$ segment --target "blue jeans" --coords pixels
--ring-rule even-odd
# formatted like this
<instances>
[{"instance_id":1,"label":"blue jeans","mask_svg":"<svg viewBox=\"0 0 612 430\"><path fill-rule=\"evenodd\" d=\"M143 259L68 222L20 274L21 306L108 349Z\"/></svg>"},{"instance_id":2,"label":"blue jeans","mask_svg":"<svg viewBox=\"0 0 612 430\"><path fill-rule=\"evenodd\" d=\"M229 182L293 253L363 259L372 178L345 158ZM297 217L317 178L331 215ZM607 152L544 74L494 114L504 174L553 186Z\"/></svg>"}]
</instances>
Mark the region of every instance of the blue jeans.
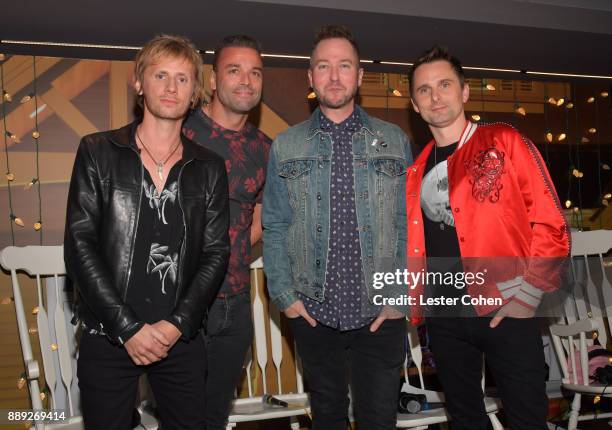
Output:
<instances>
[{"instance_id":1,"label":"blue jeans","mask_svg":"<svg viewBox=\"0 0 612 430\"><path fill-rule=\"evenodd\" d=\"M319 324L313 328L302 318L289 319L293 335L302 361L305 374L305 382L309 390L313 419L312 430L347 430L348 392L349 379L351 384L356 418L360 430L392 430L396 429L398 397L400 386L400 372L405 356L406 321L404 318L395 320L386 320L376 332L371 333L368 325L357 330L341 331Z\"/></svg>"},{"instance_id":2,"label":"blue jeans","mask_svg":"<svg viewBox=\"0 0 612 430\"><path fill-rule=\"evenodd\" d=\"M250 290L236 295L216 298L208 313L207 328L204 336L206 348L207 375L206 388L206 430L225 430L230 408L230 404L242 373L245 354L252 341L253 331Z\"/></svg>"}]
</instances>

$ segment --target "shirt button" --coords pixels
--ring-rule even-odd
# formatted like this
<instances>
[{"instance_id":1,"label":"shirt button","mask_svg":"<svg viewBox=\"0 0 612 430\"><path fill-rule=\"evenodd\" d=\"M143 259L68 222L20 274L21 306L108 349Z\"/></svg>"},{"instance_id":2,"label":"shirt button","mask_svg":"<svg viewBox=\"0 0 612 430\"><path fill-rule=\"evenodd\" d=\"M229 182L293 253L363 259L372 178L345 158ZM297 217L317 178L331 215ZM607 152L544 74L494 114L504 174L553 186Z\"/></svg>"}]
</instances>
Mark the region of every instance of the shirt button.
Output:
<instances>
[{"instance_id":1,"label":"shirt button","mask_svg":"<svg viewBox=\"0 0 612 430\"><path fill-rule=\"evenodd\" d=\"M455 208L454 210L457 214L458 212L459 214L460 210L459 208Z\"/></svg>"},{"instance_id":2,"label":"shirt button","mask_svg":"<svg viewBox=\"0 0 612 430\"><path fill-rule=\"evenodd\" d=\"M415 168L414 166L412 169L413 172L416 172L417 170L416 166Z\"/></svg>"},{"instance_id":3,"label":"shirt button","mask_svg":"<svg viewBox=\"0 0 612 430\"><path fill-rule=\"evenodd\" d=\"M418 224L418 220L414 219L416 220L413 220L413 224L416 224L414 225Z\"/></svg>"},{"instance_id":4,"label":"shirt button","mask_svg":"<svg viewBox=\"0 0 612 430\"><path fill-rule=\"evenodd\" d=\"M322 228L319 224L317 227L317 232L322 232Z\"/></svg>"},{"instance_id":5,"label":"shirt button","mask_svg":"<svg viewBox=\"0 0 612 430\"><path fill-rule=\"evenodd\" d=\"M321 200L322 198L320 193L317 193L317 200Z\"/></svg>"},{"instance_id":6,"label":"shirt button","mask_svg":"<svg viewBox=\"0 0 612 430\"><path fill-rule=\"evenodd\" d=\"M419 253L420 249L419 251L419 248L415 248L414 251L415 253Z\"/></svg>"},{"instance_id":7,"label":"shirt button","mask_svg":"<svg viewBox=\"0 0 612 430\"><path fill-rule=\"evenodd\" d=\"M316 298L319 298L320 297L320 293L317 291L318 292L314 292L316 293L314 294Z\"/></svg>"},{"instance_id":8,"label":"shirt button","mask_svg":"<svg viewBox=\"0 0 612 430\"><path fill-rule=\"evenodd\" d=\"M320 266L320 261L318 258L316 261L316 265L319 266Z\"/></svg>"}]
</instances>

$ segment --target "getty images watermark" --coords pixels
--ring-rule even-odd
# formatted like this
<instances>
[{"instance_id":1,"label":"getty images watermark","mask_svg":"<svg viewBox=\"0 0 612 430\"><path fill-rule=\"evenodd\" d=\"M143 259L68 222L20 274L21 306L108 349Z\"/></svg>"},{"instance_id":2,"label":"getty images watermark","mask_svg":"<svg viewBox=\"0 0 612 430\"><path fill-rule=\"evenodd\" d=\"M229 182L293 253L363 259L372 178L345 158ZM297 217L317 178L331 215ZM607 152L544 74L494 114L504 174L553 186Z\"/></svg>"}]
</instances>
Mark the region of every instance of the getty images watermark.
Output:
<instances>
[{"instance_id":1,"label":"getty images watermark","mask_svg":"<svg viewBox=\"0 0 612 430\"><path fill-rule=\"evenodd\" d=\"M406 286L406 293L391 297L387 297L382 294L377 294L372 297L374 305L381 306L455 306L459 305L492 306L500 306L504 303L502 297L488 297L481 294L474 295L468 294L458 295L454 293L446 296L439 293L432 297L428 297L422 294L415 297L409 294L407 290L413 290L418 286L434 286L439 289L443 287L452 287L457 290L461 290L474 286L484 286L487 269L477 272L452 271L448 272L415 271L397 269L395 272L374 272L372 288L379 290L389 286Z\"/></svg>"}]
</instances>

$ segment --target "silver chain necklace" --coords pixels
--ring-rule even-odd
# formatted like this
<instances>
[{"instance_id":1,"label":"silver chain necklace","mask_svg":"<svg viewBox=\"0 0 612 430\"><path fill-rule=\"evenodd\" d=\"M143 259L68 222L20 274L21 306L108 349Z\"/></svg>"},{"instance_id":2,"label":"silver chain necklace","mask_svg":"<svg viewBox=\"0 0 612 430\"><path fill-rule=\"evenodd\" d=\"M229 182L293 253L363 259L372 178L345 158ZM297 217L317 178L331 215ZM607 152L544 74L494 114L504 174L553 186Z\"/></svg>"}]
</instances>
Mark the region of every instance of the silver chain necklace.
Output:
<instances>
[{"instance_id":1,"label":"silver chain necklace","mask_svg":"<svg viewBox=\"0 0 612 430\"><path fill-rule=\"evenodd\" d=\"M148 155L151 159L156 164L158 177L162 181L164 180L163 173L164 167L167 162L177 150L181 142L179 138L178 142L170 152L166 159L162 161L157 161L153 156L140 137L137 129L136 134L137 138Z\"/></svg>"}]
</instances>

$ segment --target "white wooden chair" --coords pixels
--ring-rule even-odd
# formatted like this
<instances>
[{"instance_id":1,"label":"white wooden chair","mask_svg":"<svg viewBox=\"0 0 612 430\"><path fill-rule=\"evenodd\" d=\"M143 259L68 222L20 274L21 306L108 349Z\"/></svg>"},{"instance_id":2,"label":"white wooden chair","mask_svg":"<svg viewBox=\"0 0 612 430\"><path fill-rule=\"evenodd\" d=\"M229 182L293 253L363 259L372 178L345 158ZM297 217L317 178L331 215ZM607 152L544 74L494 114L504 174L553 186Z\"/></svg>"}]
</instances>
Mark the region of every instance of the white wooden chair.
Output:
<instances>
[{"instance_id":1,"label":"white wooden chair","mask_svg":"<svg viewBox=\"0 0 612 430\"><path fill-rule=\"evenodd\" d=\"M593 345L593 338L598 337L601 345L605 346L607 342L606 327L609 331L609 318L612 314L612 286L607 278L602 258L612 247L612 230L572 232L572 251L571 270L574 292L564 303L564 315L557 324L551 325L550 330L555 351L562 373L562 386L567 390L574 393L571 408L568 430L576 430L578 421L612 417L612 412L579 415L582 395L612 397L612 388L598 383L591 383L588 366L588 347ZM593 271L593 266L598 266L597 271ZM596 285L594 280L601 279Z\"/></svg>"},{"instance_id":2,"label":"white wooden chair","mask_svg":"<svg viewBox=\"0 0 612 430\"><path fill-rule=\"evenodd\" d=\"M81 414L76 373L76 354L77 346L74 327L70 324L71 312L64 288L65 270L62 246L32 246L20 247L10 246L0 251L0 263L3 268L11 272L12 286L17 319L18 331L22 350L32 409L43 409L39 384L41 369L39 362L34 358L22 295L22 291L17 274L18 271L23 271L36 279L37 299L36 327L38 334L45 382L49 390L50 399L49 408L66 410L68 419L60 423L46 423L36 422L33 427L37 430L84 430ZM141 414L143 425L150 430L157 430L157 421L147 414ZM44 285L42 279L47 279Z\"/></svg>"},{"instance_id":3,"label":"white wooden chair","mask_svg":"<svg viewBox=\"0 0 612 430\"><path fill-rule=\"evenodd\" d=\"M425 388L423 373L423 359L420 341L416 327L408 324L408 343L410 354L410 358L407 357L404 364L404 372L406 379L401 391L414 394L420 394L425 395L428 403L444 403L444 393L431 390ZM440 407L422 411L415 414L398 414L397 428L427 429L429 425L445 423L450 422L450 417L444 407ZM501 403L499 399L485 396L485 408L494 430L503 430L503 427L495 414L501 409ZM415 365L419 379L419 386L415 387L408 383L409 358ZM484 373L483 375L482 385L484 391Z\"/></svg>"},{"instance_id":4,"label":"white wooden chair","mask_svg":"<svg viewBox=\"0 0 612 430\"><path fill-rule=\"evenodd\" d=\"M248 392L246 397L234 399L229 419L228 430L236 426L238 422L256 421L287 417L290 417L290 426L292 430L299 430L298 416L310 414L308 397L304 390L300 361L293 346L293 357L284 357L283 352L283 334L281 330L280 311L273 305L267 306L267 314L264 305L264 288L260 281L263 277L263 261L261 257L251 264L251 274L253 303L254 337L253 345L247 355L245 367L245 374ZM281 374L281 365L288 360L294 360L296 385L294 389L288 387ZM288 403L290 407L271 407L263 403L263 394L269 394ZM260 369L262 392L257 394L251 380L256 369ZM266 375L270 370L273 374L277 389L273 392L269 391ZM267 352L269 344L271 353Z\"/></svg>"}]
</instances>

